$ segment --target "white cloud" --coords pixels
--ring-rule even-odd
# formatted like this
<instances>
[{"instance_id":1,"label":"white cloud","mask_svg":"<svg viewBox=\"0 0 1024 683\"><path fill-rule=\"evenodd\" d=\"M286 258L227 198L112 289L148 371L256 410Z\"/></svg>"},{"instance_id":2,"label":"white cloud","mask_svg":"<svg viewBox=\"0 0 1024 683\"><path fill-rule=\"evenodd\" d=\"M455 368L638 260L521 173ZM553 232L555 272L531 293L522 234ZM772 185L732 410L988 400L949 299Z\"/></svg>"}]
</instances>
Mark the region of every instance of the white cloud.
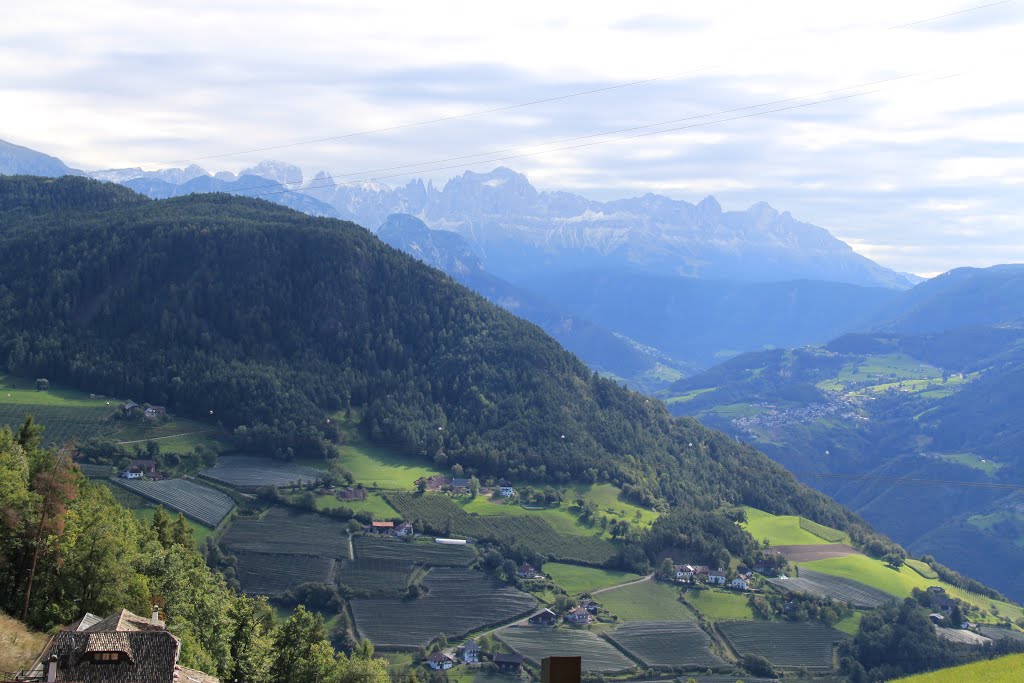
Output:
<instances>
[{"instance_id":1,"label":"white cloud","mask_svg":"<svg viewBox=\"0 0 1024 683\"><path fill-rule=\"evenodd\" d=\"M343 174L515 147L754 105L921 72L918 77L871 86L872 94L632 140L506 161L546 189L583 190L604 198L654 190L692 200L710 192L735 205L763 200L858 240L888 265L907 270L947 270L963 258L1001 262L1010 252L982 234L971 236L969 250L932 242L928 227L962 214L1020 234L1022 226L1003 217L1024 215L1024 85L1015 72L1024 60L1024 9L1014 2L900 30L888 27L964 9L958 0L835 4L805 0L770 3L587 2L447 3L241 0L140 3L133 0L38 0L5 5L0 43L0 136L89 168L151 164L279 145L449 116L637 80L676 75L655 82L481 116L322 143L204 160L211 169L237 170L267 157ZM462 169L426 166L417 172L441 183ZM761 111L749 108L718 119Z\"/></svg>"}]
</instances>

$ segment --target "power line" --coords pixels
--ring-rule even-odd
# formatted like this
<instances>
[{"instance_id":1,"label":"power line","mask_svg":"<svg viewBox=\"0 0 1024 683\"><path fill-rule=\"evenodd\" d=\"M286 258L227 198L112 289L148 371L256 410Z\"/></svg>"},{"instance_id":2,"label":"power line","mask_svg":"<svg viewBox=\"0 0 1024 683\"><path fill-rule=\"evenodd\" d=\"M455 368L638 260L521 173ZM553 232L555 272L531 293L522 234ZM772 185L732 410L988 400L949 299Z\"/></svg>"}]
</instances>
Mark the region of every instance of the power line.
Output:
<instances>
[{"instance_id":1,"label":"power line","mask_svg":"<svg viewBox=\"0 0 1024 683\"><path fill-rule=\"evenodd\" d=\"M755 109L877 85L915 77L923 73L915 73L839 88L777 100L653 123L634 126L534 144L495 150L487 152L445 158L429 161L327 176L332 181L341 178L393 171L490 156L510 153L529 149L573 142L662 126L688 121ZM231 191L235 193L249 192L255 190L299 185L302 181L280 181ZM354 184L372 179L363 179L354 181L333 182L318 186L297 187L294 189L313 189L341 184Z\"/></svg>"},{"instance_id":2,"label":"power line","mask_svg":"<svg viewBox=\"0 0 1024 683\"><path fill-rule=\"evenodd\" d=\"M950 13L919 20L899 25L889 27L889 30L901 29L937 20L954 16L1008 3L1014 2L1014 0L999 0L1001 1L973 7Z\"/></svg>"},{"instance_id":3,"label":"power line","mask_svg":"<svg viewBox=\"0 0 1024 683\"><path fill-rule=\"evenodd\" d=\"M443 117L418 121L321 138L252 149L157 163L158 166L193 162L275 150L347 139L380 133L475 117L595 94L655 82L675 79L682 76L718 68L719 65L703 67L676 74L656 77L623 83L546 98Z\"/></svg>"},{"instance_id":4,"label":"power line","mask_svg":"<svg viewBox=\"0 0 1024 683\"><path fill-rule=\"evenodd\" d=\"M1010 491L1024 490L1024 485L1009 484L994 482L974 482L954 480L925 479L881 476L864 474L863 475L813 472L802 472L790 471L796 477L814 477L856 481L875 481L911 485L948 486L971 488L992 489Z\"/></svg>"},{"instance_id":5,"label":"power line","mask_svg":"<svg viewBox=\"0 0 1024 683\"><path fill-rule=\"evenodd\" d=\"M487 115L548 103L566 100L656 82L676 79L683 76L719 68L725 65L712 65L698 68L674 74L643 79L549 97L497 107L430 119L308 140L294 142L178 160L159 162L151 164L157 166L167 166L283 149L353 138ZM1014 2L1014 0L1000 0L1000 1L890 27L889 30L900 29L960 14L976 11L998 5ZM105 171L93 171L84 175L94 175Z\"/></svg>"},{"instance_id":6,"label":"power line","mask_svg":"<svg viewBox=\"0 0 1024 683\"><path fill-rule=\"evenodd\" d=\"M827 99L714 120L610 139L590 142L534 152L514 154L475 162L430 168L425 172L433 172L529 157L608 144L701 127L803 108L869 95L881 91L877 89ZM383 180L410 175L410 173L398 173L363 179L340 184L357 184L363 182ZM279 190L245 195L251 197L266 196L294 191L290 189ZM305 186L303 190L334 186L338 184L332 181L324 184ZM275 183L276 187L283 183Z\"/></svg>"}]
</instances>

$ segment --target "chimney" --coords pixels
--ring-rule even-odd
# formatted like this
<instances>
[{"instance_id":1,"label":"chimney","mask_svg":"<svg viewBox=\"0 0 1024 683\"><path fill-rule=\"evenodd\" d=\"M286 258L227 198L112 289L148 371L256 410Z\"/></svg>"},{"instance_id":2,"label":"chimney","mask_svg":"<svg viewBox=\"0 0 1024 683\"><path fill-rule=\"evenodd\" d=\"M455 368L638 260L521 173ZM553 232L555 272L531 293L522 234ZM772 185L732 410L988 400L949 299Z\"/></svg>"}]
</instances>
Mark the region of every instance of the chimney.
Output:
<instances>
[{"instance_id":1,"label":"chimney","mask_svg":"<svg viewBox=\"0 0 1024 683\"><path fill-rule=\"evenodd\" d=\"M57 664L58 660L56 655L51 655L47 663L46 672L46 679L47 683L56 683L57 677Z\"/></svg>"},{"instance_id":2,"label":"chimney","mask_svg":"<svg viewBox=\"0 0 1024 683\"><path fill-rule=\"evenodd\" d=\"M163 626L163 622L160 618L160 610L159 605L153 605L151 617L151 622L155 625L159 626Z\"/></svg>"}]
</instances>

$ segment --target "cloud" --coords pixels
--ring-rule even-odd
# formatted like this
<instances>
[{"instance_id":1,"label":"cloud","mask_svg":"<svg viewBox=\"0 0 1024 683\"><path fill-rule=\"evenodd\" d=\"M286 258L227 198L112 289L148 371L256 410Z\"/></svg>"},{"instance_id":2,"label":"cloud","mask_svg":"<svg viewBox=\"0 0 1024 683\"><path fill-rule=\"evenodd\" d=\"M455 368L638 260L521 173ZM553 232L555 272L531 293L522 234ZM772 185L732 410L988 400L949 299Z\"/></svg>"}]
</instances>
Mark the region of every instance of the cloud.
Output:
<instances>
[{"instance_id":1,"label":"cloud","mask_svg":"<svg viewBox=\"0 0 1024 683\"><path fill-rule=\"evenodd\" d=\"M893 31L887 27L963 9L954 1L892 3L870 0L851 6L801 1L761 4L729 0L709 6L636 0L630 3L395 3L380 5L329 0L181 1L167 7L120 0L38 0L6 7L0 35L0 137L59 156L77 167L161 166L161 162L195 160L211 170L237 170L271 157L347 178L387 176L393 186L417 175L441 184L466 169L485 171L500 163L525 173L542 189L577 191L601 200L654 191L695 202L708 192L735 209L763 200L852 240L893 268L918 272L947 270L965 259L976 265L1020 257L1024 225L1024 85L1016 72L1024 54L1020 38L1021 6L1011 2ZM540 147L551 142L672 120L665 128L695 127L596 145L592 138ZM542 103L467 118L463 114L550 98ZM908 74L920 75L861 88L853 86ZM411 122L451 118L446 121L404 128ZM878 91L819 104L815 100L843 96ZM373 134L322 140L382 129Z\"/></svg>"}]
</instances>

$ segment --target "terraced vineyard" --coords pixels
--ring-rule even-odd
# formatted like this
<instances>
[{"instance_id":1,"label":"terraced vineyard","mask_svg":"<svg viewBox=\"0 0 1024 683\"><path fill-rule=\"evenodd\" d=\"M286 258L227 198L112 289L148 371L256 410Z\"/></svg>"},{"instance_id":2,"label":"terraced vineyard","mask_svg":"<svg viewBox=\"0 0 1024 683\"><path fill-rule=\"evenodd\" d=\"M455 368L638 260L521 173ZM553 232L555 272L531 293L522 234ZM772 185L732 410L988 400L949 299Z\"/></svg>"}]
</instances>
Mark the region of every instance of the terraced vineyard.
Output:
<instances>
[{"instance_id":1,"label":"terraced vineyard","mask_svg":"<svg viewBox=\"0 0 1024 683\"><path fill-rule=\"evenodd\" d=\"M358 558L354 560L340 560L337 569L338 582L358 594L373 597L395 597L405 590L414 571L414 567L408 563L396 560L368 559Z\"/></svg>"},{"instance_id":2,"label":"terraced vineyard","mask_svg":"<svg viewBox=\"0 0 1024 683\"><path fill-rule=\"evenodd\" d=\"M279 596L291 588L305 582L332 583L336 560L331 558L241 552L235 554L237 561L237 577L245 593L265 595L273 597Z\"/></svg>"},{"instance_id":3,"label":"terraced vineyard","mask_svg":"<svg viewBox=\"0 0 1024 683\"><path fill-rule=\"evenodd\" d=\"M211 528L216 528L234 507L234 501L222 492L187 479L173 479L158 481L139 479L131 480L118 478L113 480L122 487L173 510L180 512L189 518Z\"/></svg>"},{"instance_id":4,"label":"terraced vineyard","mask_svg":"<svg viewBox=\"0 0 1024 683\"><path fill-rule=\"evenodd\" d=\"M200 473L204 477L244 490L249 490L268 485L277 486L284 486L296 483L316 481L323 477L323 472L313 468L268 458L240 455L220 456L215 466Z\"/></svg>"},{"instance_id":5,"label":"terraced vineyard","mask_svg":"<svg viewBox=\"0 0 1024 683\"><path fill-rule=\"evenodd\" d=\"M874 608L892 600L894 596L851 579L829 575L809 569L801 568L799 578L775 579L766 579L772 584L784 590L831 598L838 601L847 602L856 607Z\"/></svg>"},{"instance_id":6,"label":"terraced vineyard","mask_svg":"<svg viewBox=\"0 0 1024 683\"><path fill-rule=\"evenodd\" d=\"M537 604L533 597L503 584L486 574L463 568L439 568L430 570L422 583L428 590L426 596L415 600L388 598L353 599L350 603L360 637L368 638L378 646L397 648L417 648L443 633L449 638L454 638L489 625L498 624L529 613Z\"/></svg>"},{"instance_id":7,"label":"terraced vineyard","mask_svg":"<svg viewBox=\"0 0 1024 683\"><path fill-rule=\"evenodd\" d=\"M681 668L704 669L727 665L724 661L710 650L711 640L709 635L693 622L647 622L637 621L624 624L606 636L648 667L661 668Z\"/></svg>"},{"instance_id":8,"label":"terraced vineyard","mask_svg":"<svg viewBox=\"0 0 1024 683\"><path fill-rule=\"evenodd\" d=\"M236 519L221 541L222 545L231 552L253 552L269 554L329 557L340 559L348 558L348 540L344 523L319 515L293 512L283 508L271 508L261 519Z\"/></svg>"},{"instance_id":9,"label":"terraced vineyard","mask_svg":"<svg viewBox=\"0 0 1024 683\"><path fill-rule=\"evenodd\" d=\"M26 415L33 414L35 422L46 426L42 439L44 446L60 446L70 442L80 441L93 437L113 434L114 426L109 418L116 409L104 404L93 406L70 406L15 403L0 400L0 425L6 424L15 430L23 423Z\"/></svg>"},{"instance_id":10,"label":"terraced vineyard","mask_svg":"<svg viewBox=\"0 0 1024 683\"><path fill-rule=\"evenodd\" d=\"M799 527L830 543L849 543L849 536L844 532L812 521L801 517L799 520Z\"/></svg>"},{"instance_id":11,"label":"terraced vineyard","mask_svg":"<svg viewBox=\"0 0 1024 683\"><path fill-rule=\"evenodd\" d=\"M476 553L469 545L455 546L404 540L386 537L361 536L354 539L354 548L357 559L392 561L397 561L409 566L417 564L439 567L467 567L476 559Z\"/></svg>"},{"instance_id":12,"label":"terraced vineyard","mask_svg":"<svg viewBox=\"0 0 1024 683\"><path fill-rule=\"evenodd\" d=\"M544 657L562 655L569 653L582 658L582 669L586 671L608 673L628 670L636 667L635 663L625 656L610 643L588 631L571 628L552 628L525 626L515 626L502 629L496 632L496 636L513 650L535 664L539 664Z\"/></svg>"},{"instance_id":13,"label":"terraced vineyard","mask_svg":"<svg viewBox=\"0 0 1024 683\"><path fill-rule=\"evenodd\" d=\"M718 623L718 629L740 655L753 654L763 656L775 667L786 668L831 669L833 661L833 645L847 636L841 632L815 623L727 621Z\"/></svg>"},{"instance_id":14,"label":"terraced vineyard","mask_svg":"<svg viewBox=\"0 0 1024 683\"><path fill-rule=\"evenodd\" d=\"M106 479L112 476L115 470L113 466L109 465L99 465L83 463L79 463L78 467L84 476L91 479Z\"/></svg>"},{"instance_id":15,"label":"terraced vineyard","mask_svg":"<svg viewBox=\"0 0 1024 683\"><path fill-rule=\"evenodd\" d=\"M385 498L407 520L420 520L438 532L488 540L509 545L516 544L524 545L545 557L598 565L607 562L615 554L615 546L607 540L593 536L580 536L557 533L547 522L540 518L524 516L472 516L445 495L401 493L388 493Z\"/></svg>"}]
</instances>

